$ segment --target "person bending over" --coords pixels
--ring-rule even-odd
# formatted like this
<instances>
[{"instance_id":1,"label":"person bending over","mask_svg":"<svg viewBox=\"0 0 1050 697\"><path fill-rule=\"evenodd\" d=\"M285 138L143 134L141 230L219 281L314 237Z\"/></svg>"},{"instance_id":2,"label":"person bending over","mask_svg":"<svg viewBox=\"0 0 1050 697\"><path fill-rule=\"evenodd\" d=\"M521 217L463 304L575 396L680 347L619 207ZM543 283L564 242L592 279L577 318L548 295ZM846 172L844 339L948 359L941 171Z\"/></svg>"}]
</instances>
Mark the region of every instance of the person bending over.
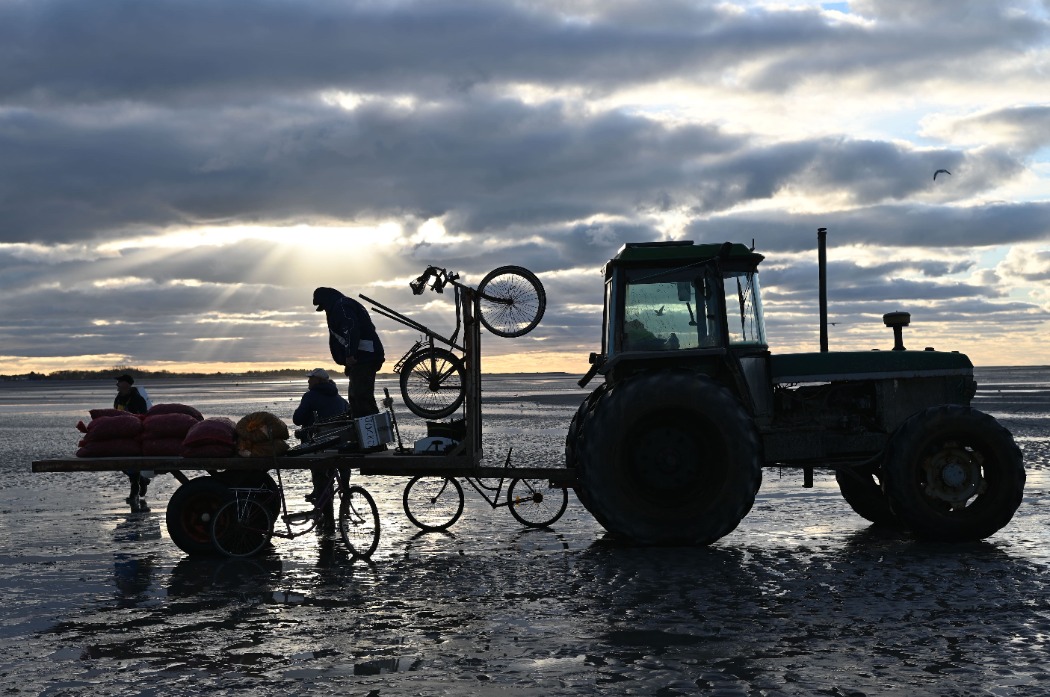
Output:
<instances>
[{"instance_id":1,"label":"person bending over","mask_svg":"<svg viewBox=\"0 0 1050 697\"><path fill-rule=\"evenodd\" d=\"M352 416L356 418L380 413L374 394L376 375L384 363L385 357L383 345L367 310L362 304L332 288L320 287L315 289L312 299L317 311L325 311L329 332L329 347L333 360L339 365L344 366L344 373L349 379L349 391L348 395Z\"/></svg>"}]
</instances>

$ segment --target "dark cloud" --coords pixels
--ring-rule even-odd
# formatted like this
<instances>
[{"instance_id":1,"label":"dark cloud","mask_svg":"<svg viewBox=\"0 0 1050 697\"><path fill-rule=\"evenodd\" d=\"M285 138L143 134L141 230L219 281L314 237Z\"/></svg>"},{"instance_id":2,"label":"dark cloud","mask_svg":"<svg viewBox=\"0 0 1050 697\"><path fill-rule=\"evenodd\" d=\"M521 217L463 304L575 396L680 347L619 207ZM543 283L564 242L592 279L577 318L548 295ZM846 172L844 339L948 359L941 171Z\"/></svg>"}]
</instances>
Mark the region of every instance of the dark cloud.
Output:
<instances>
[{"instance_id":1,"label":"dark cloud","mask_svg":"<svg viewBox=\"0 0 1050 697\"><path fill-rule=\"evenodd\" d=\"M1046 319L1044 310L1004 294L1009 283L1045 283L1050 265L1045 252L1009 256L998 268L977 268L977 250L1050 241L1050 205L1041 200L987 201L1034 173L1050 124L1044 104L971 108L955 121L936 113L945 135L977 146L907 140L925 113L909 114L880 135L851 122L807 128L792 111L792 98L822 93L897 117L943 85L957 95L1021 79L1038 85L1048 40L1046 17L1024 2L850 2L850 17L772 4L668 2L406 2L127 0L0 2L0 342L6 355L123 354L140 361L290 361L325 358L323 328L307 301L314 284L362 293L450 332L450 307L412 296L402 284L431 262L459 271L472 284L496 266L513 263L539 272L548 290L548 318L528 340L549 350L595 350L600 339L603 264L623 243L685 236L700 241L753 241L765 255L770 328L780 339L809 338L815 323L796 329L798 318L815 314L814 262L816 227L829 227L831 246L862 245L886 261L866 267L836 258L829 269L837 311L851 335L885 339L880 314L901 305L920 306L928 324L957 320L1018 325ZM297 238L296 224L348 226L401 222L405 235L386 246L382 261ZM207 240L178 249L152 247L150 241L171 230L247 225L284 227L288 239ZM713 94L783 116L793 136L757 131L756 118L731 119ZM696 88L698 119L641 92ZM438 218L453 237L434 243L412 236L421 223ZM381 320L395 353L416 337L389 320ZM485 349L507 353L532 345L493 341ZM922 261L897 261L893 249L907 249Z\"/></svg>"},{"instance_id":2,"label":"dark cloud","mask_svg":"<svg viewBox=\"0 0 1050 697\"><path fill-rule=\"evenodd\" d=\"M966 133L988 133L990 137L1016 146L1026 153L1031 153L1050 144L1050 106L1042 105L1030 105L998 110L970 118L958 120L951 130Z\"/></svg>"},{"instance_id":3,"label":"dark cloud","mask_svg":"<svg viewBox=\"0 0 1050 697\"><path fill-rule=\"evenodd\" d=\"M958 249L1050 240L1050 202L1001 203L974 207L952 207L892 204L846 210L785 216L779 211L766 213L726 215L698 221L689 226L687 236L707 241L737 240L742 241L758 240L758 252L797 252L816 248L816 230L820 227L828 228L828 245L864 245L872 247Z\"/></svg>"},{"instance_id":4,"label":"dark cloud","mask_svg":"<svg viewBox=\"0 0 1050 697\"><path fill-rule=\"evenodd\" d=\"M1023 167L1006 152L990 148L968 154L952 150L920 151L899 143L823 138L764 146L709 126L667 126L647 118L612 112L582 117L558 102L534 108L519 102L478 100L402 112L389 105L364 107L351 113L316 101L310 105L275 104L227 112L124 111L117 106L58 114L0 113L0 148L9 154L0 164L8 195L0 199L0 239L7 241L62 241L118 236L176 226L232 222L282 225L396 219L411 223L445 215L448 228L477 234L521 226L548 227L599 215L630 219L674 209L705 215L773 196L787 186L810 194L839 193L863 205L929 195L958 197L982 191L1019 174ZM950 167L954 177L935 190L931 184L932 170Z\"/></svg>"},{"instance_id":5,"label":"dark cloud","mask_svg":"<svg viewBox=\"0 0 1050 697\"><path fill-rule=\"evenodd\" d=\"M339 89L378 93L456 94L483 86L522 83L580 87L600 91L673 78L720 80L725 71L746 67L748 87L780 92L819 74L832 80L860 75L879 84L922 83L950 68L956 78L992 69L992 62L974 59L1019 53L1032 41L1046 38L1046 24L1028 14L1010 11L1002 2L851 3L851 12L877 21L869 25L830 22L819 10L757 9L737 13L730 4L712 6L687 2L587 4L455 2L334 2L330 0L256 1L157 0L149 3L129 3L123 0L37 0L0 4L0 103L198 100Z\"/></svg>"}]
</instances>

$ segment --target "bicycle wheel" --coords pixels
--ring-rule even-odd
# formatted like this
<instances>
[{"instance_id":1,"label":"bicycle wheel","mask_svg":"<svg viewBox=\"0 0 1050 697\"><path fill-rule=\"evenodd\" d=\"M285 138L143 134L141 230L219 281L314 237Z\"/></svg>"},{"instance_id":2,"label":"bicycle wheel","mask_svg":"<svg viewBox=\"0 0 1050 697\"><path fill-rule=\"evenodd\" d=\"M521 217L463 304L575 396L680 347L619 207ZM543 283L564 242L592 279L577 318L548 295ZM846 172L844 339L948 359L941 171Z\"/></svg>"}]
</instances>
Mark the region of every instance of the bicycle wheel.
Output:
<instances>
[{"instance_id":1,"label":"bicycle wheel","mask_svg":"<svg viewBox=\"0 0 1050 697\"><path fill-rule=\"evenodd\" d=\"M454 413L461 405L465 396L464 369L462 360L450 351L436 347L428 347L418 351L407 359L401 369L400 378L401 393L405 404L412 413L424 419L439 419Z\"/></svg>"},{"instance_id":2,"label":"bicycle wheel","mask_svg":"<svg viewBox=\"0 0 1050 697\"><path fill-rule=\"evenodd\" d=\"M535 328L542 318L546 303L545 291L538 277L529 270L519 266L503 266L492 271L483 278L477 289L480 320L483 326L495 335L508 338L521 336Z\"/></svg>"},{"instance_id":3,"label":"bicycle wheel","mask_svg":"<svg viewBox=\"0 0 1050 697\"><path fill-rule=\"evenodd\" d=\"M560 518L566 509L568 500L567 489L550 487L546 479L513 479L508 490L508 507L513 517L527 527L540 528L550 526Z\"/></svg>"},{"instance_id":4,"label":"bicycle wheel","mask_svg":"<svg viewBox=\"0 0 1050 697\"><path fill-rule=\"evenodd\" d=\"M349 487L342 495L338 522L340 534L350 553L355 557L370 558L378 546L380 535L380 522L377 506L372 496L362 487L355 485Z\"/></svg>"},{"instance_id":5,"label":"bicycle wheel","mask_svg":"<svg viewBox=\"0 0 1050 697\"><path fill-rule=\"evenodd\" d=\"M229 557L248 557L257 554L271 539L273 528L273 521L266 507L260 502L251 498L235 498L222 506L216 513L211 522L211 538L216 550Z\"/></svg>"},{"instance_id":6,"label":"bicycle wheel","mask_svg":"<svg viewBox=\"0 0 1050 697\"><path fill-rule=\"evenodd\" d=\"M462 514L464 506L464 496L462 486L456 479L433 476L416 476L409 481L403 493L403 507L407 517L415 525L425 531L443 531L455 523Z\"/></svg>"}]
</instances>

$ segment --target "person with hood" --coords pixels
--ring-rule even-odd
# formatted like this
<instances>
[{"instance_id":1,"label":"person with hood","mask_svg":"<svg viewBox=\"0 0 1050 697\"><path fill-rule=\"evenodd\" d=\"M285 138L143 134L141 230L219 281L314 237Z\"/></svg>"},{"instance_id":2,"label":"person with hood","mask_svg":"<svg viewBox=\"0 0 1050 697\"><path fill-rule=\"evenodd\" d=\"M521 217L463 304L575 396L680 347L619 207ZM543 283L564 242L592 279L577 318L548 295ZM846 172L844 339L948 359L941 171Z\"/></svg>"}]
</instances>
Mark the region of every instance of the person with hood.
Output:
<instances>
[{"instance_id":1,"label":"person with hood","mask_svg":"<svg viewBox=\"0 0 1050 697\"><path fill-rule=\"evenodd\" d=\"M318 421L344 414L349 409L349 403L339 394L337 385L323 368L316 368L307 374L308 382L308 390L303 396L292 417L293 423L298 426L307 427ZM312 502L323 489L330 477L329 468L311 468L313 491L305 497Z\"/></svg>"},{"instance_id":2,"label":"person with hood","mask_svg":"<svg viewBox=\"0 0 1050 697\"><path fill-rule=\"evenodd\" d=\"M385 361L384 348L366 308L360 303L333 288L320 287L315 289L312 299L317 311L325 311L329 332L329 346L333 360L344 367L344 373L349 379L349 390L348 395L352 416L356 418L380 413L374 394L376 375Z\"/></svg>"}]
</instances>

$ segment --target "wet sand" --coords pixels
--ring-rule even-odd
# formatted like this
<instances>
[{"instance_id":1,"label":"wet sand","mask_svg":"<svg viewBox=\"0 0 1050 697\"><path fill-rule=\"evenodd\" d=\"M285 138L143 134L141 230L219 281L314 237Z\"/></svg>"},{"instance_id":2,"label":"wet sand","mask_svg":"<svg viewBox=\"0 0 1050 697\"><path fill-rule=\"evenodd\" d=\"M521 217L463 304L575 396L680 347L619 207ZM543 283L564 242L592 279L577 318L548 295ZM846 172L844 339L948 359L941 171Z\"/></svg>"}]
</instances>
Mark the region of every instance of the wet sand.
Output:
<instances>
[{"instance_id":1,"label":"wet sand","mask_svg":"<svg viewBox=\"0 0 1050 697\"><path fill-rule=\"evenodd\" d=\"M737 530L707 549L638 549L611 541L572 495L566 516L551 530L528 531L469 491L466 514L448 533L417 534L400 509L404 479L356 477L378 500L384 525L379 551L370 563L348 560L338 539L314 534L276 542L272 554L244 562L184 556L167 538L163 507L178 483L171 477L157 478L151 488L151 514L128 514L122 474L30 474L30 460L70 454L71 428L92 404L89 390L68 388L25 396L0 388L2 471L0 482L0 682L6 694L61 695L193 694L214 691L251 694L452 695L466 694L606 695L1046 695L1050 630L1050 532L1046 515L1050 445L1050 371L986 373L976 405L1000 419L1023 447L1028 473L1025 500L1010 526L984 542L937 546L872 528L843 502L831 475L818 473L814 489L803 489L799 472L767 470L755 507ZM486 453L500 461L510 445L519 464L558 464L567 424L583 395L568 377L499 382L486 389ZM298 394L300 385L165 386L210 416L237 416L263 407L281 413ZM292 503L307 491L306 474L286 477ZM406 414L401 423L405 439L421 436Z\"/></svg>"}]
</instances>

